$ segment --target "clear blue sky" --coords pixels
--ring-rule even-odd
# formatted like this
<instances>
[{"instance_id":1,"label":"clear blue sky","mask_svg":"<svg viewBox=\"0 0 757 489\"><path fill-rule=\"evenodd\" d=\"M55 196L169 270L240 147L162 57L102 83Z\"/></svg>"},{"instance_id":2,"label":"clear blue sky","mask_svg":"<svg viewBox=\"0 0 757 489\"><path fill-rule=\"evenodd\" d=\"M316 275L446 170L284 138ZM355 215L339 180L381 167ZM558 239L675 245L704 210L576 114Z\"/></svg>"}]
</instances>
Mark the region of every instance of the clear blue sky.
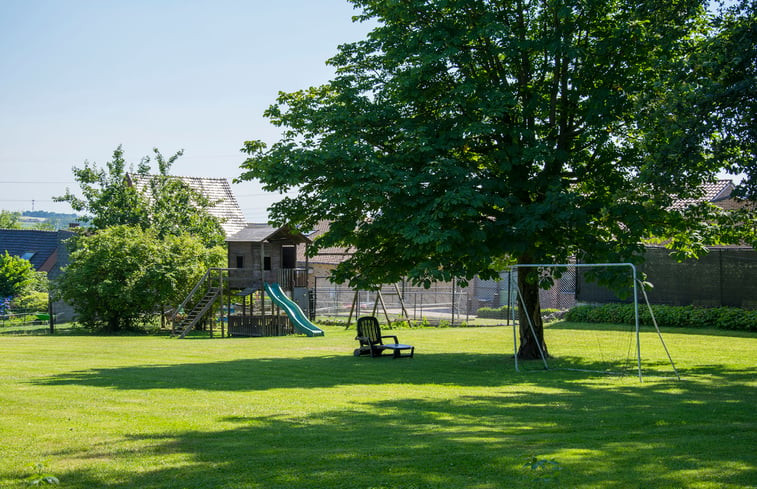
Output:
<instances>
[{"instance_id":1,"label":"clear blue sky","mask_svg":"<svg viewBox=\"0 0 757 489\"><path fill-rule=\"evenodd\" d=\"M68 205L52 203L52 197L77 188L70 169L88 160L103 166L116 146L123 143L128 161L136 163L156 146L167 156L182 148L186 151L171 170L178 175L237 178L244 156L238 149L248 139L277 140L279 132L261 115L281 91L292 91L326 82L334 73L324 62L337 52L337 45L363 38L371 26L350 21L358 13L344 0L0 0L0 209L19 210L36 209L70 213ZM232 186L248 221L265 221L267 207L280 196L263 193L258 184L249 182Z\"/></svg>"}]
</instances>

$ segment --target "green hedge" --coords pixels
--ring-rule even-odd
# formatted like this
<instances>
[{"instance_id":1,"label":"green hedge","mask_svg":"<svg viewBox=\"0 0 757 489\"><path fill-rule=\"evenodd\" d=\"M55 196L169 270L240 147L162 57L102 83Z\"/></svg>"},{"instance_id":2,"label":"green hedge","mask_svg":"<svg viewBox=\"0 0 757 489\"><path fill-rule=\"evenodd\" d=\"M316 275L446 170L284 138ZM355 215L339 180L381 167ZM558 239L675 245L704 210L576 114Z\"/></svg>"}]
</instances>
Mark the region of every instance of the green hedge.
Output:
<instances>
[{"instance_id":1,"label":"green hedge","mask_svg":"<svg viewBox=\"0 0 757 489\"><path fill-rule=\"evenodd\" d=\"M653 312L659 326L668 327L713 328L731 330L757 331L757 310L748 310L730 307L707 308L691 306L652 305ZM567 313L565 320L574 322L634 324L634 309L633 304L605 304L603 305L583 305L574 307ZM639 305L639 319L641 324L646 325L653 324L648 308L644 305Z\"/></svg>"},{"instance_id":2,"label":"green hedge","mask_svg":"<svg viewBox=\"0 0 757 489\"><path fill-rule=\"evenodd\" d=\"M479 318L496 319L506 319L510 317L509 309L508 306L503 306L499 308L484 307L478 308L477 315Z\"/></svg>"},{"instance_id":3,"label":"green hedge","mask_svg":"<svg viewBox=\"0 0 757 489\"><path fill-rule=\"evenodd\" d=\"M479 308L476 315L480 318L495 319L506 319L510 318L510 312L508 306L502 306L498 308L484 307ZM559 309L552 309L546 308L541 310L541 311L543 317L560 311ZM517 307L515 313L517 318Z\"/></svg>"}]
</instances>

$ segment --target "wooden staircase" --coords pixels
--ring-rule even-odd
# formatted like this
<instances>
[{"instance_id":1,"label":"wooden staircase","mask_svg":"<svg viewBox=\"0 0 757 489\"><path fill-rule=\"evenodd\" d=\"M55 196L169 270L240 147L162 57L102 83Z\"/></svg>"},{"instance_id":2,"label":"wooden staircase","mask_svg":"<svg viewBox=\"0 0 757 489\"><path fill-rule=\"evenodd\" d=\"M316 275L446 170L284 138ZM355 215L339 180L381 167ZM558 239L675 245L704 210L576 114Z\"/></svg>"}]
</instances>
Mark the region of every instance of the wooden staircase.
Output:
<instances>
[{"instance_id":1,"label":"wooden staircase","mask_svg":"<svg viewBox=\"0 0 757 489\"><path fill-rule=\"evenodd\" d=\"M182 338L210 313L213 305L221 295L223 290L222 276L212 277L213 268L200 279L181 305L177 308L171 320L172 326L172 335ZM193 299L200 295L200 299L192 305L190 303ZM179 311L187 311L185 316L179 316ZM201 292L204 287L204 294Z\"/></svg>"},{"instance_id":2,"label":"wooden staircase","mask_svg":"<svg viewBox=\"0 0 757 489\"><path fill-rule=\"evenodd\" d=\"M220 288L215 287L213 288L209 288L207 292L185 317L180 320L178 324L174 324L173 332L174 336L178 334L179 338L184 338L188 332L192 330L207 314L221 292Z\"/></svg>"}]
</instances>

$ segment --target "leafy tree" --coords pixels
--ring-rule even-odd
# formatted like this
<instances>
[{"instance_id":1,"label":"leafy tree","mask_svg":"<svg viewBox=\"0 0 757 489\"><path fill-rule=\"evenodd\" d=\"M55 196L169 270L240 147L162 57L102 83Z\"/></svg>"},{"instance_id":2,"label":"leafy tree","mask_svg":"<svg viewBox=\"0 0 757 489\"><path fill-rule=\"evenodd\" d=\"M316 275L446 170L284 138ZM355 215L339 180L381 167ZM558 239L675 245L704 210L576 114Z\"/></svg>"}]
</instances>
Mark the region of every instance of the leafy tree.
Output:
<instances>
[{"instance_id":1,"label":"leafy tree","mask_svg":"<svg viewBox=\"0 0 757 489\"><path fill-rule=\"evenodd\" d=\"M178 235L187 232L200 236L208 247L224 243L224 233L217 219L206 211L215 204L180 180L169 175L170 167L184 153L180 151L166 159L157 148L153 149L158 175L151 175L151 157L143 157L137 167L129 166L129 172L134 176L144 178L148 182L143 191L127 181L127 165L121 145L113 153L111 161L107 162L105 168L99 168L96 164L85 161L84 167L73 167L74 175L81 189L82 197L78 197L68 189L65 195L55 198L56 201L68 202L74 210L88 214L82 220L90 223L92 228L100 230L119 225L139 226L143 229L154 228L159 236Z\"/></svg>"},{"instance_id":2,"label":"leafy tree","mask_svg":"<svg viewBox=\"0 0 757 489\"><path fill-rule=\"evenodd\" d=\"M701 244L748 244L757 245L757 124L757 1L753 0L742 0L709 20L709 29L694 41L690 41L682 59L675 58L662 63L671 90L644 93L639 114L640 125L646 128L644 146L648 178L664 179L671 178L687 182L691 190L685 196L698 197L696 189L702 179L707 180L714 167L745 177L733 194L746 198L740 209L724 211L709 203L694 205L685 210L690 225L669 236L669 246L678 258L690 256L693 248L706 253ZM688 165L680 166L684 158Z\"/></svg>"},{"instance_id":3,"label":"leafy tree","mask_svg":"<svg viewBox=\"0 0 757 489\"><path fill-rule=\"evenodd\" d=\"M57 281L58 290L62 298L73 306L81 323L94 330L117 331L134 329L149 323L162 309L165 304L174 304L184 297L209 267L220 266L226 257L222 247L209 248L198 238L185 234L177 236L169 235L162 240L155 229L142 230L139 226L109 226L91 235L83 235L75 237L69 265Z\"/></svg>"},{"instance_id":4,"label":"leafy tree","mask_svg":"<svg viewBox=\"0 0 757 489\"><path fill-rule=\"evenodd\" d=\"M19 221L20 214L16 212L12 212L4 210L0 210L0 229L22 229Z\"/></svg>"},{"instance_id":5,"label":"leafy tree","mask_svg":"<svg viewBox=\"0 0 757 489\"><path fill-rule=\"evenodd\" d=\"M311 253L328 246L352 246L356 254L336 268L334 279L369 288L407 276L416 282L494 277L503 261L524 264L563 263L572 256L589 263L640 260L646 236L675 237L681 248L696 249L698 242L689 230L702 225L707 209L679 211L669 207L675 198L697 196L702 182L712 179L725 164L696 152L676 152L682 142L656 127L665 95L678 89L675 73L708 32L701 1L515 0L351 0L363 10L360 20L374 19L379 24L364 40L343 46L329 63L336 68L336 77L325 85L282 95L265 113L282 130L282 138L269 149L260 141L247 141L241 180L260 179L268 191L297 191L270 208L273 221L312 228L320 218L332 221L331 229L310 248ZM536 272L520 268L518 282L527 306L521 311L521 358L536 358L543 337ZM535 323L536 335L531 335L526 315ZM677 155L658 164L661 153Z\"/></svg>"},{"instance_id":6,"label":"leafy tree","mask_svg":"<svg viewBox=\"0 0 757 489\"><path fill-rule=\"evenodd\" d=\"M35 282L35 277L36 273L33 267L29 261L16 256L9 255L6 250L3 255L0 255L0 297L16 296L23 291L26 287Z\"/></svg>"},{"instance_id":7,"label":"leafy tree","mask_svg":"<svg viewBox=\"0 0 757 489\"><path fill-rule=\"evenodd\" d=\"M47 311L48 307L48 294L49 293L26 289L19 295L13 299L12 306L15 310L19 310L19 309L36 312L43 311Z\"/></svg>"},{"instance_id":8,"label":"leafy tree","mask_svg":"<svg viewBox=\"0 0 757 489\"><path fill-rule=\"evenodd\" d=\"M757 0L743 0L710 20L709 31L696 42L692 42L682 61L666 62L675 90L651 91L645 95L644 106L639 115L645 124L656 126L655 137L649 139L647 149L652 149L651 155L657 167L677 165L681 152L692 153L706 165L709 157L734 174L744 174L746 178L738 191L746 197L757 201L757 62ZM676 177L698 179L699 173L688 174L684 170Z\"/></svg>"},{"instance_id":9,"label":"leafy tree","mask_svg":"<svg viewBox=\"0 0 757 489\"><path fill-rule=\"evenodd\" d=\"M693 57L693 68L691 72L699 75L698 80L704 84L704 89L700 89L701 106L708 108L708 119L695 127L701 129L715 126L716 130L707 134L715 155L728 163L728 169L735 174L743 173L745 178L739 190L741 195L753 201L757 200L757 0L743 0L724 11L714 22L715 33Z\"/></svg>"},{"instance_id":10,"label":"leafy tree","mask_svg":"<svg viewBox=\"0 0 757 489\"><path fill-rule=\"evenodd\" d=\"M37 272L35 271L32 275L30 280L26 286L26 290L36 292L47 293L49 290L49 282L47 272Z\"/></svg>"},{"instance_id":11,"label":"leafy tree","mask_svg":"<svg viewBox=\"0 0 757 489\"><path fill-rule=\"evenodd\" d=\"M75 211L87 213L81 219L95 229L104 229L111 226L124 225L147 227L148 221L148 213L146 207L146 203L134 186L128 185L126 181L127 165L122 147L119 145L113 153L112 159L106 163L105 168L99 168L97 164L85 161L83 167L73 167L74 178L78 182L82 195L80 199L68 189L63 196L55 197L55 201L68 202ZM148 174L150 170L149 159L143 159L135 170L131 168L136 174Z\"/></svg>"},{"instance_id":12,"label":"leafy tree","mask_svg":"<svg viewBox=\"0 0 757 489\"><path fill-rule=\"evenodd\" d=\"M218 220L206 211L215 204L206 197L193 189L179 179L162 174L150 178L145 194L149 202L150 227L156 230L160 237L173 236L178 236L186 233L200 237L207 246L217 246L225 243L225 234Z\"/></svg>"}]
</instances>

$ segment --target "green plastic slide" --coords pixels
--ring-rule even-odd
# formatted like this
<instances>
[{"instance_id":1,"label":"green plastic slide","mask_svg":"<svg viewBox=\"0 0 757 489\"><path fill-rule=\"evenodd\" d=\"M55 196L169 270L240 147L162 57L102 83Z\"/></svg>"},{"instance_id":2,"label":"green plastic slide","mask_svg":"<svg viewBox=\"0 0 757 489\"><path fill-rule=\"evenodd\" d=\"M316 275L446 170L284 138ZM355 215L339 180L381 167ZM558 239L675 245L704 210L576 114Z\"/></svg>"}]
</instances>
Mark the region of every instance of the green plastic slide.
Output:
<instances>
[{"instance_id":1,"label":"green plastic slide","mask_svg":"<svg viewBox=\"0 0 757 489\"><path fill-rule=\"evenodd\" d=\"M324 335L324 331L319 328L309 321L299 306L286 295L278 283L264 283L265 290L275 304L284 309L293 325L298 331L311 337Z\"/></svg>"}]
</instances>

